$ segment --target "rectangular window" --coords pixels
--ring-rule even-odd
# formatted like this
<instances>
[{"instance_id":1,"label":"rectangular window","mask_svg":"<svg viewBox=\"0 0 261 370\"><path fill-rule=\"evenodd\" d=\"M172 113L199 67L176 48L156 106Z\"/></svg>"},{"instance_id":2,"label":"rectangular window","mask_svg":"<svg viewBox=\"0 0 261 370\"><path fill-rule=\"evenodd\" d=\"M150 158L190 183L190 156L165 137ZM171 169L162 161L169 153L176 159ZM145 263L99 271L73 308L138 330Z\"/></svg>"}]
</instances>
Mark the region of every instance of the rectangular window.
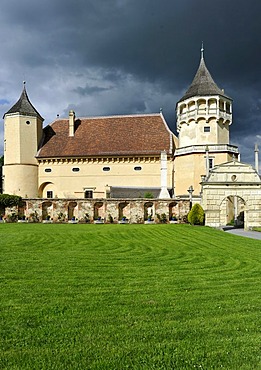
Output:
<instances>
[{"instance_id":1,"label":"rectangular window","mask_svg":"<svg viewBox=\"0 0 261 370\"><path fill-rule=\"evenodd\" d=\"M205 126L204 128L204 132L210 132L210 126Z\"/></svg>"},{"instance_id":2,"label":"rectangular window","mask_svg":"<svg viewBox=\"0 0 261 370\"><path fill-rule=\"evenodd\" d=\"M47 191L47 198L53 198L53 191Z\"/></svg>"},{"instance_id":3,"label":"rectangular window","mask_svg":"<svg viewBox=\"0 0 261 370\"><path fill-rule=\"evenodd\" d=\"M87 198L93 198L93 191L91 190L86 190L84 194L84 197Z\"/></svg>"},{"instance_id":4,"label":"rectangular window","mask_svg":"<svg viewBox=\"0 0 261 370\"><path fill-rule=\"evenodd\" d=\"M211 158L209 160L209 169L212 169L214 166L214 160L215 159Z\"/></svg>"}]
</instances>

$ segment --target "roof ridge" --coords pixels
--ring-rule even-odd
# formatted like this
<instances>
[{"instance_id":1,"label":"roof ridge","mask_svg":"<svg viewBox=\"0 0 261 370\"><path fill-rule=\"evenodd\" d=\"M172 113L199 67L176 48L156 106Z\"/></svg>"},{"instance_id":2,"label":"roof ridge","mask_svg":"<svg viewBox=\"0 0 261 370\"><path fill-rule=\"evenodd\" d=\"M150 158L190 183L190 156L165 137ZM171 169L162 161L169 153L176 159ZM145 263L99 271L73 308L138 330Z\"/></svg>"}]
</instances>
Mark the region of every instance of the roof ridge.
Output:
<instances>
[{"instance_id":1,"label":"roof ridge","mask_svg":"<svg viewBox=\"0 0 261 370\"><path fill-rule=\"evenodd\" d=\"M77 116L74 118L79 119L97 119L114 118L118 118L135 117L139 117L156 116L161 116L161 114L159 113L150 113L146 114L129 114L123 115L125 114L119 115L107 115L97 116L79 117ZM61 117L56 120L63 120L63 119L67 120L70 118L61 118Z\"/></svg>"}]
</instances>

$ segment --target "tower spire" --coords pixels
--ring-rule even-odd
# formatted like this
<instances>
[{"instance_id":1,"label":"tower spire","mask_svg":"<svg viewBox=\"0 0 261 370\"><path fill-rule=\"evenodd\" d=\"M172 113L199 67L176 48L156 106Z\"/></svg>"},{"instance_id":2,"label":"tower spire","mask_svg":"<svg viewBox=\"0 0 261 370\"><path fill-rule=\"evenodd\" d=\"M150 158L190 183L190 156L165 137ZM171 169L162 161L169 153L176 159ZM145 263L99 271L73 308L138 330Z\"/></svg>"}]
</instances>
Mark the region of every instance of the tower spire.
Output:
<instances>
[{"instance_id":1,"label":"tower spire","mask_svg":"<svg viewBox=\"0 0 261 370\"><path fill-rule=\"evenodd\" d=\"M183 101L189 98L196 96L207 96L216 95L225 96L224 91L223 91L217 86L212 77L206 66L204 59L204 45L202 40L201 53L201 58L199 66L195 76L190 86L183 97L179 100L179 102Z\"/></svg>"},{"instance_id":2,"label":"tower spire","mask_svg":"<svg viewBox=\"0 0 261 370\"><path fill-rule=\"evenodd\" d=\"M18 113L22 115L34 116L38 116L43 122L43 118L41 116L34 107L30 101L26 90L26 83L27 82L23 81L23 89L21 95L19 99L9 111L4 114L4 118L6 114L11 114Z\"/></svg>"}]
</instances>

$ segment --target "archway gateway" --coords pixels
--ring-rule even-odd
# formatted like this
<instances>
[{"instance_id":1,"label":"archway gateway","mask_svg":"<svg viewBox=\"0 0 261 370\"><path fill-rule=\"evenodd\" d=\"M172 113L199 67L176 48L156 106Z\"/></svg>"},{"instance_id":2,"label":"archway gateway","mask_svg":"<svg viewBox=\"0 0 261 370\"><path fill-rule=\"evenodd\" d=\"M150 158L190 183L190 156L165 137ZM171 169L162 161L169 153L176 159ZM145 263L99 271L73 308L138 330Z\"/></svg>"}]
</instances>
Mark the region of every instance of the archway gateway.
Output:
<instances>
[{"instance_id":1,"label":"archway gateway","mask_svg":"<svg viewBox=\"0 0 261 370\"><path fill-rule=\"evenodd\" d=\"M261 227L261 180L259 174L251 165L238 162L234 160L215 167L211 170L209 176L201 183L202 187L202 205L205 212L205 225L215 227L222 227L228 224L235 224L235 226L242 226L246 229L250 229L254 227Z\"/></svg>"},{"instance_id":2,"label":"archway gateway","mask_svg":"<svg viewBox=\"0 0 261 370\"><path fill-rule=\"evenodd\" d=\"M246 202L240 197L236 195L230 195L225 198L221 203L220 208L220 223L224 225L230 225L236 227L244 227L244 223L246 208L247 210Z\"/></svg>"}]
</instances>

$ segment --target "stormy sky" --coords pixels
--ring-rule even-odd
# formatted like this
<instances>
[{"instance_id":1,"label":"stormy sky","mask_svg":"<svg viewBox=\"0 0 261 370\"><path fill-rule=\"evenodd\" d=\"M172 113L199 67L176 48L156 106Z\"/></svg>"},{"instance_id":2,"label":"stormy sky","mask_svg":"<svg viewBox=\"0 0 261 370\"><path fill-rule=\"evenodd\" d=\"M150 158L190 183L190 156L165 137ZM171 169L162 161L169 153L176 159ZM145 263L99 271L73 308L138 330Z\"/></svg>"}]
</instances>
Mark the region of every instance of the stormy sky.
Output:
<instances>
[{"instance_id":1,"label":"stormy sky","mask_svg":"<svg viewBox=\"0 0 261 370\"><path fill-rule=\"evenodd\" d=\"M230 133L230 143L239 146L242 162L254 163L254 144L258 143L261 148L261 1L255 0L98 0L1 0L0 11L1 58L0 67L0 111L1 117L19 99L25 79L27 92L32 103L45 119L44 125L52 122L58 114L62 117L67 117L69 109L74 109L77 117L103 115L149 113L159 112L161 107L170 128L175 132L175 105L190 85L199 65L201 42L204 41L204 53L206 65L217 85L225 90L225 94L233 98L233 122ZM1 124L0 145L0 153L3 154L3 124Z\"/></svg>"}]
</instances>

